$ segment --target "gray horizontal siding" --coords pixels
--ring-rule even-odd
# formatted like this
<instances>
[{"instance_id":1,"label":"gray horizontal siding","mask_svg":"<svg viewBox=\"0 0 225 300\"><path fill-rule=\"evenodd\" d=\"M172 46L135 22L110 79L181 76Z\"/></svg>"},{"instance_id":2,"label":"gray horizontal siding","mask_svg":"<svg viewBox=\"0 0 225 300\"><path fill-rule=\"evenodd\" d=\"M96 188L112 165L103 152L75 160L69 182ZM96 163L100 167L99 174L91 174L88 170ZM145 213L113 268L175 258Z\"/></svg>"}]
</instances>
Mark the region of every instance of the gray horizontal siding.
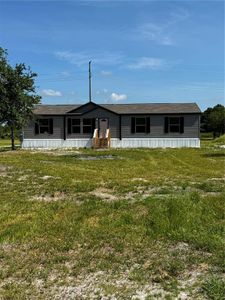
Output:
<instances>
[{"instance_id":1,"label":"gray horizontal siding","mask_svg":"<svg viewBox=\"0 0 225 300\"><path fill-rule=\"evenodd\" d=\"M85 118L107 118L109 121L109 125L111 136L111 137L115 138L119 137L119 116L118 116L115 114L101 108L97 108L90 112L84 114L80 117L75 117L78 118L82 119ZM67 138L85 138L92 137L92 134L84 134L80 133L82 134L67 134ZM67 128L66 131L67 133Z\"/></svg>"},{"instance_id":2,"label":"gray horizontal siding","mask_svg":"<svg viewBox=\"0 0 225 300\"><path fill-rule=\"evenodd\" d=\"M151 128L151 132L148 134L143 134L139 133L133 134L131 132L131 117L136 115L121 115L121 121L122 129L121 127L122 138L177 138L175 137L184 138L199 138L199 114L185 114L183 115L179 115L184 117L184 133L164 133L164 118L168 115L150 115ZM43 134L35 135L34 121L30 122L30 123L24 130L24 139L64 139L63 116L51 116L53 119L53 134ZM103 109L98 108L81 116L80 118L109 118L109 126L112 138L119 138L119 116ZM91 138L93 134L67 134L67 119L66 121L66 138L70 139L74 139ZM42 118L48 118L47 116Z\"/></svg>"},{"instance_id":3,"label":"gray horizontal siding","mask_svg":"<svg viewBox=\"0 0 225 300\"><path fill-rule=\"evenodd\" d=\"M63 137L63 116L49 116L41 117L41 116L38 118L43 119L47 119L52 118L53 120L53 134L35 134L35 121L31 121L26 128L25 127L23 131L24 133L24 138L27 139L50 139L62 139Z\"/></svg>"},{"instance_id":4,"label":"gray horizontal siding","mask_svg":"<svg viewBox=\"0 0 225 300\"><path fill-rule=\"evenodd\" d=\"M132 134L131 131L131 117L133 116L138 117L138 115L134 115L130 116L131 115L122 116L122 121L121 119L122 127L122 137L126 138L141 137L139 138L150 137L178 137L187 138L191 137L195 138L199 137L199 115L195 114L191 115L188 114L184 115L179 115L184 117L184 133L180 134L181 133L164 133L164 120L167 115L150 115L150 121L151 127L150 125L151 132L147 134L139 133Z\"/></svg>"}]
</instances>

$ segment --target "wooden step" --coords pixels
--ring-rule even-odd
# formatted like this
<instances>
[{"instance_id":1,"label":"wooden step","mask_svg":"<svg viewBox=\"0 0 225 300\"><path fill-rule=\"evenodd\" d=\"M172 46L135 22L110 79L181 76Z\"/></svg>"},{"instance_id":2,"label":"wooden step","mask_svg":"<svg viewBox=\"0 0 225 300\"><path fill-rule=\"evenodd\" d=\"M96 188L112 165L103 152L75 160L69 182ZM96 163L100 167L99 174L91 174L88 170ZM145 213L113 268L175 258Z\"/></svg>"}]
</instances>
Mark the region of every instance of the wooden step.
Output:
<instances>
[{"instance_id":1,"label":"wooden step","mask_svg":"<svg viewBox=\"0 0 225 300\"><path fill-rule=\"evenodd\" d=\"M95 144L95 148L108 148L108 139L106 138L100 138L96 140Z\"/></svg>"}]
</instances>

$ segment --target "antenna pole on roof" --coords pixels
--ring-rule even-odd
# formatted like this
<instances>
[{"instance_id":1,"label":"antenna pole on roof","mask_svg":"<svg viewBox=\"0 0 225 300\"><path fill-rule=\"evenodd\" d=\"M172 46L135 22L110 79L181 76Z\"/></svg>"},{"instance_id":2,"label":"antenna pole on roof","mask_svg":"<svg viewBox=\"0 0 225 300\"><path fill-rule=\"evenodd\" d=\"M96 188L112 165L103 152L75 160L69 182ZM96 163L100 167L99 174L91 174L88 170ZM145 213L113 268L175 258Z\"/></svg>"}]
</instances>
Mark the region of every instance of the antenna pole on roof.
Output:
<instances>
[{"instance_id":1,"label":"antenna pole on roof","mask_svg":"<svg viewBox=\"0 0 225 300\"><path fill-rule=\"evenodd\" d=\"M92 100L91 97L92 99L91 91L92 93L91 88L91 61L89 61L89 102L93 101Z\"/></svg>"}]
</instances>

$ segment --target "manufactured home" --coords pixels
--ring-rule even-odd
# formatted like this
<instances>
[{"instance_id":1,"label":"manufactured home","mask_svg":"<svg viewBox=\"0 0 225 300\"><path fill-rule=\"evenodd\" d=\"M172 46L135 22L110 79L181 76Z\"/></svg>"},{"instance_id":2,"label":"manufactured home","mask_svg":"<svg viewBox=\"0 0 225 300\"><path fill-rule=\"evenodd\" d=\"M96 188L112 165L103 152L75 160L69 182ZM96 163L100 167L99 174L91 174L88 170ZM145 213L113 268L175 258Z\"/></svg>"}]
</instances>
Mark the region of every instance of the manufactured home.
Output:
<instances>
[{"instance_id":1,"label":"manufactured home","mask_svg":"<svg viewBox=\"0 0 225 300\"><path fill-rule=\"evenodd\" d=\"M148 148L167 147L177 148L184 147L200 147L200 115L201 111L196 103L148 103L126 104L97 104L91 101L82 105L38 105L34 110L35 117L23 131L23 137L22 148L61 148L84 147L105 148L109 147L116 148L133 148L144 147Z\"/></svg>"}]
</instances>

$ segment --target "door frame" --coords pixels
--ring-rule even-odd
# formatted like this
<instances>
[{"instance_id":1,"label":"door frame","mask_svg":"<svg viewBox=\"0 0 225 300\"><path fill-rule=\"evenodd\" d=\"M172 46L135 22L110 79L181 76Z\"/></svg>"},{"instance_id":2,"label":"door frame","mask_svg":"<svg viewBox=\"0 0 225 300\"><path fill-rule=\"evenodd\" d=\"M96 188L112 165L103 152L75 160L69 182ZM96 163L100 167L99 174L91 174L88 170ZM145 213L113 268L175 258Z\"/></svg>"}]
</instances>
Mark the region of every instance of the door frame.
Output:
<instances>
[{"instance_id":1,"label":"door frame","mask_svg":"<svg viewBox=\"0 0 225 300\"><path fill-rule=\"evenodd\" d=\"M109 129L109 118L105 117L107 118L102 117L100 118L98 118L98 132L100 136L100 120L102 119L106 119L107 121L107 129Z\"/></svg>"}]
</instances>

